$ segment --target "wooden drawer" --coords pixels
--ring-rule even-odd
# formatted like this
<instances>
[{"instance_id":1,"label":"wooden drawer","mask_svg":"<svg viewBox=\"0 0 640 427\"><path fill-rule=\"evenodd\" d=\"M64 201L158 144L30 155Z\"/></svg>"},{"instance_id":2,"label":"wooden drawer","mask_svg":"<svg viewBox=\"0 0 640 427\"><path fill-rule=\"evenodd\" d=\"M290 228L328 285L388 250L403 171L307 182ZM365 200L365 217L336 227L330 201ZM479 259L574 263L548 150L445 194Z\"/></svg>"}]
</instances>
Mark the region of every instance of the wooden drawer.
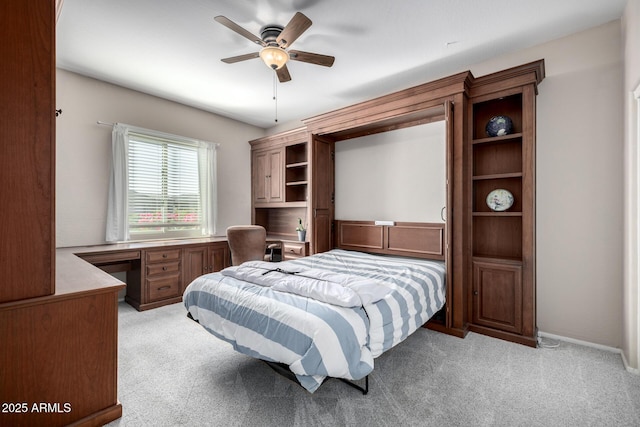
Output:
<instances>
[{"instance_id":1,"label":"wooden drawer","mask_svg":"<svg viewBox=\"0 0 640 427\"><path fill-rule=\"evenodd\" d=\"M147 288L148 302L152 302L180 296L180 272L175 273L170 275L165 275L158 277L150 277L146 279L145 284Z\"/></svg>"},{"instance_id":2,"label":"wooden drawer","mask_svg":"<svg viewBox=\"0 0 640 427\"><path fill-rule=\"evenodd\" d=\"M181 249L170 249L154 251L146 251L146 263L154 263L168 261L179 260L181 256Z\"/></svg>"},{"instance_id":3,"label":"wooden drawer","mask_svg":"<svg viewBox=\"0 0 640 427\"><path fill-rule=\"evenodd\" d=\"M147 276L166 275L166 274L175 273L180 271L180 261L171 261L173 262L168 262L153 264L146 264L146 272Z\"/></svg>"},{"instance_id":4,"label":"wooden drawer","mask_svg":"<svg viewBox=\"0 0 640 427\"><path fill-rule=\"evenodd\" d=\"M307 249L308 245L306 242L298 242L300 243L292 242L283 242L282 249L282 254L285 259L297 258L306 256L308 251Z\"/></svg>"}]
</instances>

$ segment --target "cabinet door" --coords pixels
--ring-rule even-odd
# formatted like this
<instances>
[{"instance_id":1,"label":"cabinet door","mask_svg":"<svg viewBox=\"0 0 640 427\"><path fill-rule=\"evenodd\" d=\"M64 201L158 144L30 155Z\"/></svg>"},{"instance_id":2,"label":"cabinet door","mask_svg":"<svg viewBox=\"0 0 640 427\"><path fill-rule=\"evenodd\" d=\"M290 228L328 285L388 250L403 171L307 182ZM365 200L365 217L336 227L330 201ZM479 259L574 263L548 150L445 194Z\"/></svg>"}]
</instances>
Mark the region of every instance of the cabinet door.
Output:
<instances>
[{"instance_id":1,"label":"cabinet door","mask_svg":"<svg viewBox=\"0 0 640 427\"><path fill-rule=\"evenodd\" d=\"M265 151L257 151L253 153L253 163L252 168L253 184L253 194L254 202L258 203L277 202L284 201L283 193L284 193L283 171L284 167L283 148Z\"/></svg>"},{"instance_id":2,"label":"cabinet door","mask_svg":"<svg viewBox=\"0 0 640 427\"><path fill-rule=\"evenodd\" d=\"M253 155L252 173L253 179L253 195L255 203L268 202L268 184L267 186L269 171L269 157L268 152L254 152Z\"/></svg>"},{"instance_id":3,"label":"cabinet door","mask_svg":"<svg viewBox=\"0 0 640 427\"><path fill-rule=\"evenodd\" d=\"M54 195L55 179L54 173L55 155L55 29L54 2L2 1L1 16L3 41L0 45L0 56L2 60L0 87L3 105L0 132L2 136L2 154L0 158L0 191L2 227L2 255L0 261L4 281L0 287L0 303L54 294L55 258Z\"/></svg>"},{"instance_id":4,"label":"cabinet door","mask_svg":"<svg viewBox=\"0 0 640 427\"><path fill-rule=\"evenodd\" d=\"M334 143L317 135L313 135L312 144L312 159L313 163L312 174L312 204L311 221L312 227L311 253L318 253L330 250L333 246L333 241L332 224L334 216Z\"/></svg>"},{"instance_id":5,"label":"cabinet door","mask_svg":"<svg viewBox=\"0 0 640 427\"><path fill-rule=\"evenodd\" d=\"M220 271L230 265L230 255L227 243L221 243L215 244L210 247L210 272Z\"/></svg>"},{"instance_id":6,"label":"cabinet door","mask_svg":"<svg viewBox=\"0 0 640 427\"><path fill-rule=\"evenodd\" d=\"M229 266L229 252L227 242L219 242L208 245L189 247L185 247L183 251L184 256L183 261L183 270L184 268L183 283L185 288L195 279L201 275L221 270Z\"/></svg>"},{"instance_id":7,"label":"cabinet door","mask_svg":"<svg viewBox=\"0 0 640 427\"><path fill-rule=\"evenodd\" d=\"M490 262L478 262L473 262L474 287L473 292L474 303L473 320L476 324L515 333L520 333L522 329L522 269L520 264L506 264Z\"/></svg>"},{"instance_id":8,"label":"cabinet door","mask_svg":"<svg viewBox=\"0 0 640 427\"><path fill-rule=\"evenodd\" d=\"M269 152L269 177L268 182L269 188L268 193L268 202L280 202L284 201L283 192L284 194L284 188L283 173L284 167L283 148Z\"/></svg>"},{"instance_id":9,"label":"cabinet door","mask_svg":"<svg viewBox=\"0 0 640 427\"><path fill-rule=\"evenodd\" d=\"M204 274L208 273L209 259L209 248L206 246L197 246L195 247L185 247L183 252L184 256L183 261L184 274L183 279L184 289L196 278Z\"/></svg>"}]
</instances>

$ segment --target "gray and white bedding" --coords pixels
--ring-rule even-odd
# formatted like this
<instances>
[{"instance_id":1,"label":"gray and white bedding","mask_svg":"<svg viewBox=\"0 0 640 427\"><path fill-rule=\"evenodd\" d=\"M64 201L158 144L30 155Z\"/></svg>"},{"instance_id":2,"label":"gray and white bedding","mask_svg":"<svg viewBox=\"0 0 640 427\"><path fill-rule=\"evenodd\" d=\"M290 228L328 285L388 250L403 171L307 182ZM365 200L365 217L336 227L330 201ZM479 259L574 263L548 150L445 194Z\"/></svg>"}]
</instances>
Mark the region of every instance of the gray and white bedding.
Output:
<instances>
[{"instance_id":1,"label":"gray and white bedding","mask_svg":"<svg viewBox=\"0 0 640 427\"><path fill-rule=\"evenodd\" d=\"M445 268L443 262L374 255L336 249L294 260L275 263L252 262L198 277L185 290L183 301L191 316L213 335L232 344L235 350L256 358L286 364L307 391L314 392L327 377L359 380L373 371L374 358L401 342L420 327L445 304Z\"/></svg>"}]
</instances>

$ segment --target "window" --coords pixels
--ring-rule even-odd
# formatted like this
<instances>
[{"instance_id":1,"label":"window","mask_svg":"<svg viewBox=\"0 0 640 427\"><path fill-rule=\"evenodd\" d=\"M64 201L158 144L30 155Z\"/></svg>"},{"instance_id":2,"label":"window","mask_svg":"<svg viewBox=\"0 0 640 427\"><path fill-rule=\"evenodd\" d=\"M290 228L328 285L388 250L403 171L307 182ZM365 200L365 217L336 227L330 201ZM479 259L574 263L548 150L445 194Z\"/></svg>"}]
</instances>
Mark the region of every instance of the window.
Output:
<instances>
[{"instance_id":1,"label":"window","mask_svg":"<svg viewBox=\"0 0 640 427\"><path fill-rule=\"evenodd\" d=\"M118 241L196 237L215 234L215 144L120 124L115 124L113 132L113 156L106 241Z\"/></svg>"}]
</instances>

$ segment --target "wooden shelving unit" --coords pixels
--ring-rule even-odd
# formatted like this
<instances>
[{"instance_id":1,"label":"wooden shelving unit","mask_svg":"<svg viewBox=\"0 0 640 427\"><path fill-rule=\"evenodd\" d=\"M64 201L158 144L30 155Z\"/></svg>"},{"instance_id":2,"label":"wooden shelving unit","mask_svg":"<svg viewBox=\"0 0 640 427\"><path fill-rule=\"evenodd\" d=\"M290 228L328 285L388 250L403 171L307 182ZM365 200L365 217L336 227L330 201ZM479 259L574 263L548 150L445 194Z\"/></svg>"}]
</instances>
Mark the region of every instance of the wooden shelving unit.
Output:
<instances>
[{"instance_id":1,"label":"wooden shelving unit","mask_svg":"<svg viewBox=\"0 0 640 427\"><path fill-rule=\"evenodd\" d=\"M470 135L468 154L469 174L470 271L471 282L469 302L470 330L536 347L535 289L535 89L533 84L508 87L504 81L501 90L471 97L469 105ZM514 205L503 211L493 211L487 204L486 199L490 192L497 189L507 189L514 197ZM513 128L510 134L492 137L487 135L486 126L490 119L498 115L508 116L512 120Z\"/></svg>"},{"instance_id":2,"label":"wooden shelving unit","mask_svg":"<svg viewBox=\"0 0 640 427\"><path fill-rule=\"evenodd\" d=\"M252 152L253 199L252 208L252 223L264 226L269 236L284 239L298 240L295 229L298 223L298 218L302 218L305 224L309 225L310 187L311 154L309 148L308 134L306 129L302 128L250 141ZM267 164L263 159L266 153L270 153L270 158L278 160ZM278 197L269 197L273 194L277 193ZM308 232L307 239L312 236Z\"/></svg>"}]
</instances>

